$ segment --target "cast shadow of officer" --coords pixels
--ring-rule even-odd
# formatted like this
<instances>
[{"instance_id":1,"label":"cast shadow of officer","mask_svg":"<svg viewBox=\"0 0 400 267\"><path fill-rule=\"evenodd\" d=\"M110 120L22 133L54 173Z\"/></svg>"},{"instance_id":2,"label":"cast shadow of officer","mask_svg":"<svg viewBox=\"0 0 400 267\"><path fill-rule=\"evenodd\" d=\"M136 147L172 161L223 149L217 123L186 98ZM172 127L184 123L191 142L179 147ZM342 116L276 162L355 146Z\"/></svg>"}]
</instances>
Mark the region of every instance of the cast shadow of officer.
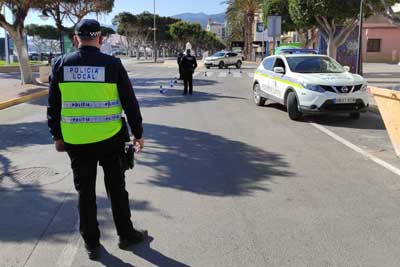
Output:
<instances>
[{"instance_id":1,"label":"cast shadow of officer","mask_svg":"<svg viewBox=\"0 0 400 267\"><path fill-rule=\"evenodd\" d=\"M135 267L135 266L129 263L125 262L111 254L101 245L100 252L101 257L97 260L100 263L104 266L107 267Z\"/></svg>"},{"instance_id":2,"label":"cast shadow of officer","mask_svg":"<svg viewBox=\"0 0 400 267\"><path fill-rule=\"evenodd\" d=\"M148 237L148 238L139 245L135 246L128 251L130 251L137 256L142 258L151 263L155 266L162 267L168 266L169 267L190 267L189 265L179 262L173 259L168 257L157 251L152 248L151 248L150 244L154 239L153 237L149 236Z\"/></svg>"}]
</instances>

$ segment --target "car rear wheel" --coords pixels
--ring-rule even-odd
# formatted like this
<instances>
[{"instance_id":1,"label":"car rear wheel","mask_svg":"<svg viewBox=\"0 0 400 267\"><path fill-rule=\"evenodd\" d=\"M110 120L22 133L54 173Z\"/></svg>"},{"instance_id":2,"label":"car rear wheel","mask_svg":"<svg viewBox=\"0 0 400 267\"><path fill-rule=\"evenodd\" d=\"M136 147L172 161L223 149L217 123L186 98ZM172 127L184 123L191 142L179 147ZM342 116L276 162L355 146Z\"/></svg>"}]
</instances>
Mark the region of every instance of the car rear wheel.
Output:
<instances>
[{"instance_id":1,"label":"car rear wheel","mask_svg":"<svg viewBox=\"0 0 400 267\"><path fill-rule=\"evenodd\" d=\"M221 61L218 66L220 70L221 69L224 68L225 65L223 61Z\"/></svg>"},{"instance_id":2,"label":"car rear wheel","mask_svg":"<svg viewBox=\"0 0 400 267\"><path fill-rule=\"evenodd\" d=\"M210 66L206 66L207 69L210 69Z\"/></svg>"},{"instance_id":3,"label":"car rear wheel","mask_svg":"<svg viewBox=\"0 0 400 267\"><path fill-rule=\"evenodd\" d=\"M243 63L239 60L236 64L236 68L239 69L241 68L242 64Z\"/></svg>"},{"instance_id":4,"label":"car rear wheel","mask_svg":"<svg viewBox=\"0 0 400 267\"><path fill-rule=\"evenodd\" d=\"M289 92L289 94L287 98L287 109L289 117L292 120L299 120L302 116L302 114L299 110L298 105L298 101L295 93L293 92Z\"/></svg>"},{"instance_id":5,"label":"car rear wheel","mask_svg":"<svg viewBox=\"0 0 400 267\"><path fill-rule=\"evenodd\" d=\"M349 114L350 119L352 119L356 120L360 119L360 113L358 112L354 112Z\"/></svg>"},{"instance_id":6,"label":"car rear wheel","mask_svg":"<svg viewBox=\"0 0 400 267\"><path fill-rule=\"evenodd\" d=\"M253 97L254 101L257 106L261 106L265 105L265 103L267 99L261 96L260 95L260 86L257 82L253 87Z\"/></svg>"}]
</instances>

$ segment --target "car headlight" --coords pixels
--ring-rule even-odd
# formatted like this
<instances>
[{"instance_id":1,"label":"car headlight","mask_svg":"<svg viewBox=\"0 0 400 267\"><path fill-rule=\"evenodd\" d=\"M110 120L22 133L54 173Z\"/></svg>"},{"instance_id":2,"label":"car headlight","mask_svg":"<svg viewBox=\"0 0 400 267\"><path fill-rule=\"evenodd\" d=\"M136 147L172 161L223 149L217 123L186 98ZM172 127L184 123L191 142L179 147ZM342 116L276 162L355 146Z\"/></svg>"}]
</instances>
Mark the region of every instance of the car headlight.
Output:
<instances>
[{"instance_id":1,"label":"car headlight","mask_svg":"<svg viewBox=\"0 0 400 267\"><path fill-rule=\"evenodd\" d=\"M308 90L310 90L316 92L324 93L325 92L325 88L324 90L320 85L310 84L303 84L303 87Z\"/></svg>"},{"instance_id":2,"label":"car headlight","mask_svg":"<svg viewBox=\"0 0 400 267\"><path fill-rule=\"evenodd\" d=\"M364 83L361 88L360 91L365 92L366 92L368 88L368 84L366 83Z\"/></svg>"}]
</instances>

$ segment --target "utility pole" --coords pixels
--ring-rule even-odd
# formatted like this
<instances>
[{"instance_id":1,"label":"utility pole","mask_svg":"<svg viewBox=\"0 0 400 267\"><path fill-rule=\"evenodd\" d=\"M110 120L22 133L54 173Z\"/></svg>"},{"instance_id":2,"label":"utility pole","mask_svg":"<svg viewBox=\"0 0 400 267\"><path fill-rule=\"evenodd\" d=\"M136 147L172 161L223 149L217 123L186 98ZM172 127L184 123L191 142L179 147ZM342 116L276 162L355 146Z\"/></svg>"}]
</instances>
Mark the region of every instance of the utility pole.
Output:
<instances>
[{"instance_id":1,"label":"utility pole","mask_svg":"<svg viewBox=\"0 0 400 267\"><path fill-rule=\"evenodd\" d=\"M359 25L358 42L357 62L357 66L356 71L357 74L362 75L362 43L363 25L363 0L361 0L360 3Z\"/></svg>"},{"instance_id":2,"label":"utility pole","mask_svg":"<svg viewBox=\"0 0 400 267\"><path fill-rule=\"evenodd\" d=\"M156 40L156 0L153 1L154 7L154 13L153 11L154 19L153 29L154 33L153 48L154 59L154 62L157 62L157 57Z\"/></svg>"}]
</instances>

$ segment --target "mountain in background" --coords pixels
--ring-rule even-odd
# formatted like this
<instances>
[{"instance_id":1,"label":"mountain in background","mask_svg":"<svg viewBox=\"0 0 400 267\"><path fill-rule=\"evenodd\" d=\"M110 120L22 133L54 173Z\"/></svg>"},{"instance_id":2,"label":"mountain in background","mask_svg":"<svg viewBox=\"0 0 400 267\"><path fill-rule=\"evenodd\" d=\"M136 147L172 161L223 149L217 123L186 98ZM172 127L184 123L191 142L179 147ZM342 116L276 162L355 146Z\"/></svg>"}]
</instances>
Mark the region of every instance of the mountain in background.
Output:
<instances>
[{"instance_id":1,"label":"mountain in background","mask_svg":"<svg viewBox=\"0 0 400 267\"><path fill-rule=\"evenodd\" d=\"M203 28L206 28L209 19L211 18L211 20L215 22L224 23L225 21L225 13L221 13L212 15L210 15L203 13L184 13L172 16L174 18L181 19L181 20L193 23L200 23Z\"/></svg>"}]
</instances>

